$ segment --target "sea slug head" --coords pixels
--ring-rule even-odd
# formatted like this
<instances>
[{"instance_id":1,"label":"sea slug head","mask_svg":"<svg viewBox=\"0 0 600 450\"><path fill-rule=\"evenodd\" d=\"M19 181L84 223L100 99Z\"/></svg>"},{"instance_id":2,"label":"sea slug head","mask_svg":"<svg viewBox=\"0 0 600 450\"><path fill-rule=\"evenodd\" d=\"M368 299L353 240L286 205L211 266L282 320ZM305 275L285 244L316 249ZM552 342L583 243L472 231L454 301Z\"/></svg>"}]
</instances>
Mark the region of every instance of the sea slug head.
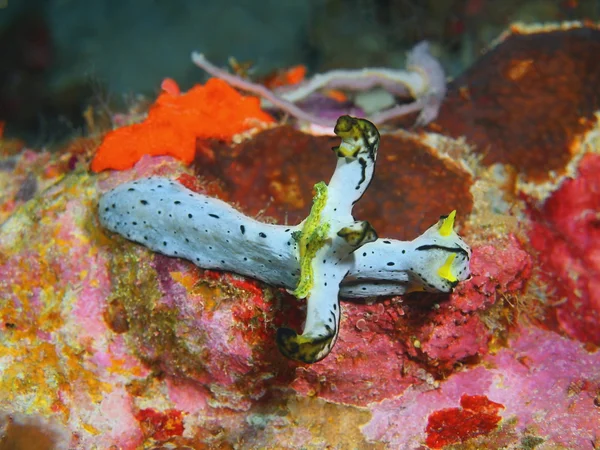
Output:
<instances>
[{"instance_id":1,"label":"sea slug head","mask_svg":"<svg viewBox=\"0 0 600 450\"><path fill-rule=\"evenodd\" d=\"M439 221L412 242L414 246L414 252L411 264L411 274L414 280L414 290L423 290L433 292L451 292L458 283L469 278L470 274L469 266L471 255L471 249L454 230L454 222L457 211L453 211L448 215L440 217Z\"/></svg>"},{"instance_id":2,"label":"sea slug head","mask_svg":"<svg viewBox=\"0 0 600 450\"><path fill-rule=\"evenodd\" d=\"M339 117L334 129L334 133L342 139L341 145L332 148L338 157L344 157L349 160L353 160L360 156L365 156L374 162L376 158L376 154L380 139L379 133L374 124L365 119L355 118L347 115Z\"/></svg>"}]
</instances>

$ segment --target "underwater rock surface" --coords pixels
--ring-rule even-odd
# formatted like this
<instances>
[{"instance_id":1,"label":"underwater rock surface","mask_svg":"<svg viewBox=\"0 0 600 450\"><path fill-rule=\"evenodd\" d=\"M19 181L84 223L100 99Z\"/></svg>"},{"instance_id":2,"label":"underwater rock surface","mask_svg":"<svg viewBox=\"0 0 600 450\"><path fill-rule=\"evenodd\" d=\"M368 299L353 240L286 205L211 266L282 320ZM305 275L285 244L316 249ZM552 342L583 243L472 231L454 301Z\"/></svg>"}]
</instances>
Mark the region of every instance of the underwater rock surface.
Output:
<instances>
[{"instance_id":1,"label":"underwater rock surface","mask_svg":"<svg viewBox=\"0 0 600 450\"><path fill-rule=\"evenodd\" d=\"M332 173L331 138L310 136L285 125L262 131L235 146L208 139L199 142L195 163L188 167L171 157L145 156L130 170L90 175L87 164L95 143L80 139L57 154L16 151L0 144L0 331L0 429L9 436L38 432L47 448L316 448L415 449L462 445L466 448L587 448L596 440L600 410L600 318L598 244L600 116L588 109L588 95L571 95L556 101L567 111L580 111L582 127L569 128L568 157L544 166L527 163L566 151L564 139L550 139L544 148L525 143L532 159L498 158L490 148L512 148L528 125L552 128L552 122L521 123L493 136L495 147L480 142L476 104L459 110L465 127L454 134L443 114L427 133L396 132L383 136L373 186L357 206L356 217L370 219L381 235L410 240L441 215L457 208L460 232L473 249L472 278L446 297L422 294L344 303L341 337L329 357L310 366L287 361L275 348L275 329L283 325L300 329L305 304L284 291L234 274L203 270L186 261L168 258L105 232L98 223L95 205L100 194L124 182L155 174L178 180L192 189L230 201L247 213L293 224L309 211L312 185ZM561 28L539 31L567 61L572 39L595 42L597 30L588 27L576 32ZM510 104L539 99L557 86L544 78L531 91L516 89L490 95ZM492 52L502 68L513 64L509 35ZM472 68L469 77L492 83L489 55ZM554 65L558 77L578 65ZM600 68L591 65L589 77L600 77Z\"/></svg>"}]
</instances>

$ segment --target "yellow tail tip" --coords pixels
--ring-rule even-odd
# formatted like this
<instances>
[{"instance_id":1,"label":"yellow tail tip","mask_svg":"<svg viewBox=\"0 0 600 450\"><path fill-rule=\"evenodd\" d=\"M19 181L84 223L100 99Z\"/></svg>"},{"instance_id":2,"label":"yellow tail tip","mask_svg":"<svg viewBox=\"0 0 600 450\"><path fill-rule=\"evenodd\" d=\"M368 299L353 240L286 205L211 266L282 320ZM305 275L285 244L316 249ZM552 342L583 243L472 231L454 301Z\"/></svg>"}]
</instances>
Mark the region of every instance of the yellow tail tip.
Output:
<instances>
[{"instance_id":1,"label":"yellow tail tip","mask_svg":"<svg viewBox=\"0 0 600 450\"><path fill-rule=\"evenodd\" d=\"M456 213L456 210L453 210L448 216L444 218L441 227L440 225L439 233L440 235L445 237L449 236L452 232L453 230Z\"/></svg>"},{"instance_id":2,"label":"yellow tail tip","mask_svg":"<svg viewBox=\"0 0 600 450\"><path fill-rule=\"evenodd\" d=\"M445 262L438 270L438 275L442 278L452 283L458 281L456 276L452 273L451 268L453 262L457 255L453 253L453 254L449 255Z\"/></svg>"},{"instance_id":3,"label":"yellow tail tip","mask_svg":"<svg viewBox=\"0 0 600 450\"><path fill-rule=\"evenodd\" d=\"M328 355L334 342L335 334L326 335L320 338L310 338L297 334L293 329L282 327L277 330L276 337L276 341L279 349L283 355L290 359L311 364L316 362Z\"/></svg>"}]
</instances>

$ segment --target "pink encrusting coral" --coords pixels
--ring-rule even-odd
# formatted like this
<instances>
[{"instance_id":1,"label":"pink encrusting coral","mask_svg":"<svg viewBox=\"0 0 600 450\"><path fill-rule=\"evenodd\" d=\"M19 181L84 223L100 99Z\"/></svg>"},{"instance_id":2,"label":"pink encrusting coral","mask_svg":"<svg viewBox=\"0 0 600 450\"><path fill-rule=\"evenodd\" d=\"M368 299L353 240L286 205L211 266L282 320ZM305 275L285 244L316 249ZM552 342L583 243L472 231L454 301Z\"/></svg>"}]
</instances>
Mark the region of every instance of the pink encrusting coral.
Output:
<instances>
[{"instance_id":1,"label":"pink encrusting coral","mask_svg":"<svg viewBox=\"0 0 600 450\"><path fill-rule=\"evenodd\" d=\"M0 272L2 276L2 301L1 310L3 333L0 354L3 359L0 405L12 404L11 411L56 418L69 426L74 434L58 447L73 446L110 445L120 441L125 448L136 448L142 435L130 425L134 421L131 400L126 393L123 382L147 375L147 369L127 351L123 338L112 336L101 316L110 287L105 255L90 243L97 238L86 232L87 213L93 202L90 181L87 176L70 176L46 192L46 197L37 197L24 207L29 213L13 216L2 225ZM32 221L29 216L32 211L44 218L40 222ZM25 403L19 403L23 396L31 398ZM31 396L31 385L36 386L35 394ZM91 262L81 266L81 261Z\"/></svg>"},{"instance_id":2,"label":"pink encrusting coral","mask_svg":"<svg viewBox=\"0 0 600 450\"><path fill-rule=\"evenodd\" d=\"M407 345L409 355L416 358L422 358L435 366L448 367L466 358L484 355L488 350L488 342L493 338L493 330L484 324L478 313L484 312L500 300L520 295L525 287L530 276L533 263L531 256L524 251L522 244L513 236L492 239L488 244L473 248L473 255L471 263L472 279L458 288L456 292L446 301L440 301L434 309L407 308L400 334Z\"/></svg>"},{"instance_id":3,"label":"pink encrusting coral","mask_svg":"<svg viewBox=\"0 0 600 450\"><path fill-rule=\"evenodd\" d=\"M433 435L433 428L428 428L427 421L446 409L456 408L463 396L484 396L490 401L504 406L496 409L502 421L493 420L499 427L486 427L485 436L472 448L504 447L513 442L523 445L527 442L550 443L568 448L584 448L594 439L597 428L597 408L594 404L596 390L600 385L600 375L595 368L600 362L600 354L589 354L581 345L548 331L522 328L509 347L484 358L482 365L456 373L440 384L438 389L409 388L403 395L371 406L372 420L362 429L366 436L374 442L384 442L391 448L419 448L419 443ZM460 442L476 430L472 422L464 422L456 425L459 429L446 429Z\"/></svg>"},{"instance_id":4,"label":"pink encrusting coral","mask_svg":"<svg viewBox=\"0 0 600 450\"><path fill-rule=\"evenodd\" d=\"M530 234L531 244L539 253L539 258L543 271L541 276L555 299L550 305L559 329L574 338L600 347L600 176L600 154L586 154L579 163L577 178L565 180L562 184L545 202L541 208L532 207L531 213L534 221Z\"/></svg>"}]
</instances>

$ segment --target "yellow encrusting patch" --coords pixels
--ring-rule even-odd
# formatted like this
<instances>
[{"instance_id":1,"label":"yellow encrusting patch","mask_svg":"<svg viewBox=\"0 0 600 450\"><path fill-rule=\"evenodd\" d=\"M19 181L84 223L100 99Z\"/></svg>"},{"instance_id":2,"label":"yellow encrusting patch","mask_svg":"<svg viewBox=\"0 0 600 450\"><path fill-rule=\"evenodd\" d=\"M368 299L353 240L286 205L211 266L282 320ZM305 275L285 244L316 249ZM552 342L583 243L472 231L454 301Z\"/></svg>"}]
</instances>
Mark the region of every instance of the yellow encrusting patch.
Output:
<instances>
[{"instance_id":1,"label":"yellow encrusting patch","mask_svg":"<svg viewBox=\"0 0 600 450\"><path fill-rule=\"evenodd\" d=\"M457 281L457 277L452 273L451 268L453 262L457 255L453 253L453 254L449 255L445 262L438 270L438 275L442 278L453 283Z\"/></svg>"},{"instance_id":2,"label":"yellow encrusting patch","mask_svg":"<svg viewBox=\"0 0 600 450\"><path fill-rule=\"evenodd\" d=\"M439 232L440 235L446 237L450 235L452 233L454 225L454 222L456 214L456 210L453 210L447 217L443 219L443 223L440 227Z\"/></svg>"},{"instance_id":3,"label":"yellow encrusting patch","mask_svg":"<svg viewBox=\"0 0 600 450\"><path fill-rule=\"evenodd\" d=\"M309 215L305 221L298 241L300 261L300 279L298 285L292 294L299 298L303 298L307 297L313 286L314 282L313 268L312 264L318 250L325 244L326 238L329 232L330 225L322 221L321 214L326 204L327 198L327 185L323 182L319 182L314 186L315 190L315 194L312 207Z\"/></svg>"},{"instance_id":4,"label":"yellow encrusting patch","mask_svg":"<svg viewBox=\"0 0 600 450\"><path fill-rule=\"evenodd\" d=\"M98 285L97 272L81 269L72 261L82 258L97 261L98 248L88 246L90 242L101 242L100 235L90 223L90 214L74 214L76 210L92 211L95 203L95 181L88 176L75 173L55 184L52 191L39 195L22 206L5 224L0 250L1 262L12 269L6 273L6 282L13 286L9 294L0 297L0 316L4 325L0 338L0 357L3 366L0 381L0 407L27 414L56 417L66 423L71 416L71 406L75 396L90 403L100 403L113 388L110 383L103 380L97 373L97 365L92 358L94 343L90 340L78 339L75 334L79 326L70 316L91 289Z\"/></svg>"}]
</instances>

